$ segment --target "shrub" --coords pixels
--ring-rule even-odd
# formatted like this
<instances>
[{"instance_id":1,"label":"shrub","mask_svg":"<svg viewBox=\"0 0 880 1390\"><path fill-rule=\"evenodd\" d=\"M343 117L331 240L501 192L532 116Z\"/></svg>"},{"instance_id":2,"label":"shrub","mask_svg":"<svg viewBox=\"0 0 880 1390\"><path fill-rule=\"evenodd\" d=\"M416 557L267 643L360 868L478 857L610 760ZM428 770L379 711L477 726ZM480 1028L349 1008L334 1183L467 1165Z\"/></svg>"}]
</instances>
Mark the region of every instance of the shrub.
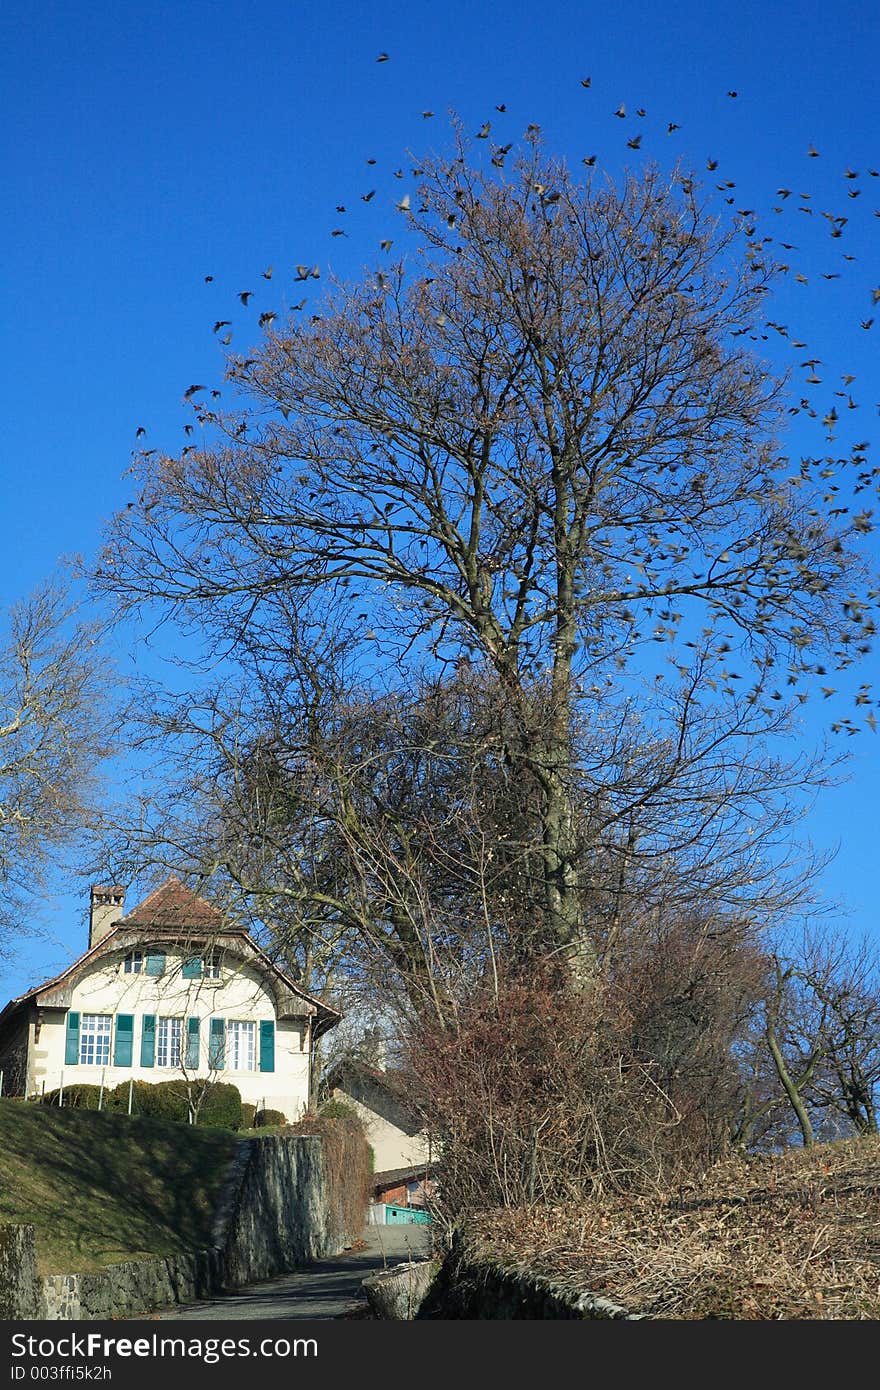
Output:
<instances>
[{"instance_id":1,"label":"shrub","mask_svg":"<svg viewBox=\"0 0 880 1390\"><path fill-rule=\"evenodd\" d=\"M129 1089L131 1085L131 1112L133 1116L154 1116L158 1113L152 1100L152 1093L155 1089L151 1084L141 1080L134 1080L130 1083L126 1081L118 1084L110 1094L110 1109L127 1114L129 1102Z\"/></svg>"},{"instance_id":2,"label":"shrub","mask_svg":"<svg viewBox=\"0 0 880 1390\"><path fill-rule=\"evenodd\" d=\"M318 1113L321 1118L328 1119L358 1119L357 1111L351 1106L339 1100L333 1099L327 1101L319 1107Z\"/></svg>"},{"instance_id":3,"label":"shrub","mask_svg":"<svg viewBox=\"0 0 880 1390\"><path fill-rule=\"evenodd\" d=\"M225 1128L236 1132L242 1127L242 1099L238 1089L234 1084L210 1082L208 1086L207 1094L199 1110L198 1124Z\"/></svg>"},{"instance_id":4,"label":"shrub","mask_svg":"<svg viewBox=\"0 0 880 1390\"><path fill-rule=\"evenodd\" d=\"M319 1136L322 1141L323 1166L327 1197L329 1233L340 1247L358 1236L363 1228L371 1192L371 1165L369 1159L369 1148L359 1118L328 1118L323 1115L308 1115L288 1128L288 1132Z\"/></svg>"},{"instance_id":5,"label":"shrub","mask_svg":"<svg viewBox=\"0 0 880 1390\"><path fill-rule=\"evenodd\" d=\"M59 1088L46 1093L42 1098L42 1104L58 1106L60 1097L64 1107L85 1109L97 1111L99 1106L100 1086L82 1083L64 1087L63 1096ZM111 1092L105 1090L102 1108L107 1109L111 1108L108 1102Z\"/></svg>"},{"instance_id":6,"label":"shrub","mask_svg":"<svg viewBox=\"0 0 880 1390\"><path fill-rule=\"evenodd\" d=\"M667 984L655 959L636 989L631 968L625 990L607 985L585 1005L584 996L563 987L553 974L535 966L528 975L500 974L497 982L482 982L465 1000L455 1027L441 1027L429 1018L412 1027L407 1043L416 1103L436 1144L438 1185L444 1208L453 1219L476 1209L574 1201L612 1191L650 1189L676 1182L722 1157L726 1137L711 1112L712 1088L721 1091L725 1079L714 1053L714 1023L706 1012L699 1052L691 1040L677 1058L680 1074L663 1068L685 969L680 961L678 979Z\"/></svg>"},{"instance_id":7,"label":"shrub","mask_svg":"<svg viewBox=\"0 0 880 1390\"><path fill-rule=\"evenodd\" d=\"M241 1110L242 1115L241 1124L241 1129L250 1129L254 1127L256 1108L254 1104L242 1101Z\"/></svg>"},{"instance_id":8,"label":"shrub","mask_svg":"<svg viewBox=\"0 0 880 1390\"><path fill-rule=\"evenodd\" d=\"M278 1126L286 1124L286 1118L282 1111L272 1109L263 1109L255 1116L254 1123L254 1127L259 1128L273 1126Z\"/></svg>"},{"instance_id":9,"label":"shrub","mask_svg":"<svg viewBox=\"0 0 880 1390\"><path fill-rule=\"evenodd\" d=\"M186 1082L181 1078L152 1084L137 1079L132 1086L132 1114L184 1123L189 1123L190 1101ZM197 1123L201 1126L221 1127L235 1131L242 1126L242 1101L237 1087L228 1083L191 1083L193 1098L198 1107ZM129 1082L123 1082L111 1092L113 1109L127 1111L129 1094ZM206 1094L199 1105L199 1087L206 1084Z\"/></svg>"}]
</instances>

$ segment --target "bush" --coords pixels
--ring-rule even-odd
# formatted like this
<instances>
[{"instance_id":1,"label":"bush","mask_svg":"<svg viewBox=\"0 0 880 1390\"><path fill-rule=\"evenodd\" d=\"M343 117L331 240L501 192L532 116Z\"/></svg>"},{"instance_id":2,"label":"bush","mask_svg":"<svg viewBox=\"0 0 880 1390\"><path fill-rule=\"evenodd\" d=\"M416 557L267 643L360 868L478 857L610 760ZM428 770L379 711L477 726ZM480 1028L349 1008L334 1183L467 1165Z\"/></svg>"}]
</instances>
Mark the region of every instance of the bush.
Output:
<instances>
[{"instance_id":1,"label":"bush","mask_svg":"<svg viewBox=\"0 0 880 1390\"><path fill-rule=\"evenodd\" d=\"M127 1113L129 1102L129 1088L131 1084L131 1112L133 1116L154 1116L158 1113L152 1098L152 1094L155 1088L149 1083L139 1080L135 1080L130 1083L128 1081L120 1083L110 1092L110 1103L109 1108L118 1112Z\"/></svg>"},{"instance_id":2,"label":"bush","mask_svg":"<svg viewBox=\"0 0 880 1390\"><path fill-rule=\"evenodd\" d=\"M290 1127L287 1132L319 1136L322 1141L323 1163L327 1200L329 1233L340 1247L359 1236L364 1225L371 1192L371 1166L363 1126L358 1118L328 1118L323 1115L308 1115Z\"/></svg>"},{"instance_id":3,"label":"bush","mask_svg":"<svg viewBox=\"0 0 880 1390\"><path fill-rule=\"evenodd\" d=\"M132 1083L132 1114L184 1123L189 1123L190 1105L187 1084L182 1078L153 1084L138 1080ZM235 1131L242 1126L242 1101L237 1087L228 1083L207 1082L207 1093L198 1108L197 1123L201 1126L221 1127ZM106 1107L125 1112L128 1108L129 1082L123 1082L110 1093L113 1102ZM205 1083L192 1082L193 1098L198 1105L200 1087Z\"/></svg>"},{"instance_id":4,"label":"bush","mask_svg":"<svg viewBox=\"0 0 880 1390\"><path fill-rule=\"evenodd\" d=\"M254 1127L254 1123L256 1108L254 1104L247 1102L242 1102L241 1112L242 1112L241 1128L246 1130Z\"/></svg>"},{"instance_id":5,"label":"bush","mask_svg":"<svg viewBox=\"0 0 880 1390\"><path fill-rule=\"evenodd\" d=\"M318 1113L321 1118L329 1119L358 1120L357 1112L353 1107L333 1098L319 1107Z\"/></svg>"},{"instance_id":6,"label":"bush","mask_svg":"<svg viewBox=\"0 0 880 1390\"><path fill-rule=\"evenodd\" d=\"M715 1038L708 1013L700 1054L692 1043L680 1063L680 1077L663 1071L661 1043L667 1046L671 1027L664 1011L666 982L655 960L636 992L632 968L624 991L608 988L586 1008L582 994L562 987L552 973L535 967L528 976L504 975L471 991L456 1026L443 1028L430 1018L413 1027L407 1040L414 1095L439 1155L436 1172L444 1208L453 1219L476 1209L576 1202L614 1190L648 1190L672 1184L710 1165L724 1154L724 1136L710 1111L711 1095L697 1089L698 1081L721 1090L724 1079L721 1066L709 1049ZM648 1020L654 1024L657 1037L648 1037ZM687 978L679 961L679 979Z\"/></svg>"},{"instance_id":7,"label":"bush","mask_svg":"<svg viewBox=\"0 0 880 1390\"><path fill-rule=\"evenodd\" d=\"M242 1127L242 1100L238 1088L230 1083L209 1083L208 1092L200 1108L198 1120L198 1124L225 1128L235 1132Z\"/></svg>"},{"instance_id":8,"label":"bush","mask_svg":"<svg viewBox=\"0 0 880 1390\"><path fill-rule=\"evenodd\" d=\"M60 1088L47 1092L41 1099L43 1104L50 1105L58 1105L60 1096L64 1107L85 1109L97 1111L99 1107L100 1087L96 1085L83 1083L64 1087L62 1096ZM108 1102L111 1092L105 1090L102 1108L107 1109L112 1108Z\"/></svg>"},{"instance_id":9,"label":"bush","mask_svg":"<svg viewBox=\"0 0 880 1390\"><path fill-rule=\"evenodd\" d=\"M259 1128L273 1126L278 1126L286 1124L286 1118L282 1111L272 1109L264 1109L255 1116L254 1122L254 1127Z\"/></svg>"}]
</instances>

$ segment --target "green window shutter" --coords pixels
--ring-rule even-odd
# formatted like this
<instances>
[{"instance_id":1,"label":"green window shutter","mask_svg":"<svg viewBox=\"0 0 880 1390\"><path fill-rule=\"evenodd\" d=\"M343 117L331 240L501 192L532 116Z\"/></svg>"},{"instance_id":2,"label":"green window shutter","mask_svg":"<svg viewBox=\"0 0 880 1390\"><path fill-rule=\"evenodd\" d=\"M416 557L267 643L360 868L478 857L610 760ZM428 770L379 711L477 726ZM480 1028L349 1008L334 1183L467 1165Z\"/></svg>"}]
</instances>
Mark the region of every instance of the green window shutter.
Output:
<instances>
[{"instance_id":1,"label":"green window shutter","mask_svg":"<svg viewBox=\"0 0 880 1390\"><path fill-rule=\"evenodd\" d=\"M275 1026L272 1020L262 1020L260 1024L260 1072L273 1072L275 1068L274 1056L275 1052Z\"/></svg>"},{"instance_id":2,"label":"green window shutter","mask_svg":"<svg viewBox=\"0 0 880 1390\"><path fill-rule=\"evenodd\" d=\"M185 1065L188 1070L197 1070L199 1065L199 1030L200 1024L198 1018L187 1018Z\"/></svg>"},{"instance_id":3,"label":"green window shutter","mask_svg":"<svg viewBox=\"0 0 880 1390\"><path fill-rule=\"evenodd\" d=\"M141 1057L140 1061L142 1067L153 1067L155 1063L156 1025L156 1017L152 1015L144 1015L142 1022Z\"/></svg>"},{"instance_id":4,"label":"green window shutter","mask_svg":"<svg viewBox=\"0 0 880 1390\"><path fill-rule=\"evenodd\" d=\"M116 1016L114 1055L114 1065L118 1067L128 1067L132 1066L134 1022L134 1015L121 1014Z\"/></svg>"},{"instance_id":5,"label":"green window shutter","mask_svg":"<svg viewBox=\"0 0 880 1390\"><path fill-rule=\"evenodd\" d=\"M160 976L164 974L166 958L164 953L160 952L146 954L145 973L149 976Z\"/></svg>"},{"instance_id":6,"label":"green window shutter","mask_svg":"<svg viewBox=\"0 0 880 1390\"><path fill-rule=\"evenodd\" d=\"M210 1024L209 1066L213 1069L223 1069L225 1065L225 1019L212 1018Z\"/></svg>"},{"instance_id":7,"label":"green window shutter","mask_svg":"<svg viewBox=\"0 0 880 1390\"><path fill-rule=\"evenodd\" d=\"M201 978L202 972L202 961L200 957L195 957L183 961L181 974L184 979L196 979Z\"/></svg>"},{"instance_id":8,"label":"green window shutter","mask_svg":"<svg viewBox=\"0 0 880 1390\"><path fill-rule=\"evenodd\" d=\"M65 1065L71 1065L79 1064L79 1056L80 1012L68 1011L66 1023Z\"/></svg>"}]
</instances>

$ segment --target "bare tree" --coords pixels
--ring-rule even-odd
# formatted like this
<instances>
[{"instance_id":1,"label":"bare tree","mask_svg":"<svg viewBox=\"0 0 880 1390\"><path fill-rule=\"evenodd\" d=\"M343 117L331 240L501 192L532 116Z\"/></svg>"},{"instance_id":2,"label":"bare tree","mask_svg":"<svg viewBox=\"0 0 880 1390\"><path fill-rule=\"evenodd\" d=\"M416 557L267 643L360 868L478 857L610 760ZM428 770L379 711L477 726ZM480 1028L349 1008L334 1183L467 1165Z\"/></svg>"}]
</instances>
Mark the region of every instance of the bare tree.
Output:
<instances>
[{"instance_id":1,"label":"bare tree","mask_svg":"<svg viewBox=\"0 0 880 1390\"><path fill-rule=\"evenodd\" d=\"M112 692L107 654L100 649L98 626L83 620L66 584L52 580L7 612L6 629L0 650L0 884L6 925L20 928L23 902L42 884L45 871L94 819L98 767L112 750L111 723Z\"/></svg>"},{"instance_id":2,"label":"bare tree","mask_svg":"<svg viewBox=\"0 0 880 1390\"><path fill-rule=\"evenodd\" d=\"M802 1027L811 1034L822 1063L812 1072L804 1089L809 1102L826 1125L836 1117L837 1123L857 1134L878 1133L877 1094L880 1083L880 963L876 947L869 940L853 941L841 930L813 930L805 934L791 968L795 971L809 1003Z\"/></svg>"},{"instance_id":3,"label":"bare tree","mask_svg":"<svg viewBox=\"0 0 880 1390\"><path fill-rule=\"evenodd\" d=\"M718 719L728 730L727 782L761 731L774 732L796 686L834 652L845 665L864 638L865 604L847 524L825 521L809 459L795 478L774 437L784 418L785 387L745 345L765 317L776 268L739 223L724 232L707 210L691 177L650 170L621 184L582 184L528 141L511 176L495 167L484 173L461 144L452 159L425 162L419 196L400 205L418 240L415 272L405 262L331 293L308 323L291 319L228 371L243 396L240 409L228 415L200 411L214 441L175 458L143 459L137 504L117 518L97 579L123 608L156 603L234 644L275 596L316 622L331 600L346 606L365 668L455 662L467 653L493 674L509 717L503 753L531 793L539 821L543 948L571 961L575 977L592 979L597 963L595 928L584 896L577 812L582 730L591 722L590 692L610 684L623 691L636 653L649 680L655 641L669 642L678 706L695 719L665 726L662 763L697 765L700 720ZM614 839L626 845L631 821L613 807ZM706 721L703 755L723 765Z\"/></svg>"},{"instance_id":4,"label":"bare tree","mask_svg":"<svg viewBox=\"0 0 880 1390\"><path fill-rule=\"evenodd\" d=\"M877 1132L877 1095L880 1084L880 974L876 949L867 939L853 942L840 927L810 924L796 938L789 932L783 944L763 955L765 978L758 1005L736 1051L743 1081L739 1126L734 1137L742 1146L787 1144L796 1133L805 1146L844 1134L872 1134Z\"/></svg>"}]
</instances>

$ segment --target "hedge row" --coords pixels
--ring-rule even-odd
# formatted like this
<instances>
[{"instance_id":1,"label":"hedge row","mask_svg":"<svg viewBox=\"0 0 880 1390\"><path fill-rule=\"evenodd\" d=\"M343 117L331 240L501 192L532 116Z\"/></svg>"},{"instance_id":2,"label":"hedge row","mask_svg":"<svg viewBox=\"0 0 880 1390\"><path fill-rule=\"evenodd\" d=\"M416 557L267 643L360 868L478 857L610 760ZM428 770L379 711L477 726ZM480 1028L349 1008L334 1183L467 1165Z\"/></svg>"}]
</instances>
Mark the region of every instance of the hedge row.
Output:
<instances>
[{"instance_id":1,"label":"hedge row","mask_svg":"<svg viewBox=\"0 0 880 1390\"><path fill-rule=\"evenodd\" d=\"M154 1084L135 1079L104 1091L101 1107L104 1111L123 1113L128 1111L131 1086L131 1111L133 1115L158 1118L188 1123L190 1115L190 1098L186 1084L181 1081L170 1080ZM202 1089L197 1082L192 1085L192 1100L197 1108L196 1124L238 1130L243 1124L243 1104L237 1087L228 1083L210 1083L202 1096ZM99 1109L100 1088L96 1085L76 1084L64 1088L63 1098L59 1090L48 1091L42 1099L44 1104L58 1104L60 1099L64 1106L93 1110Z\"/></svg>"}]
</instances>

